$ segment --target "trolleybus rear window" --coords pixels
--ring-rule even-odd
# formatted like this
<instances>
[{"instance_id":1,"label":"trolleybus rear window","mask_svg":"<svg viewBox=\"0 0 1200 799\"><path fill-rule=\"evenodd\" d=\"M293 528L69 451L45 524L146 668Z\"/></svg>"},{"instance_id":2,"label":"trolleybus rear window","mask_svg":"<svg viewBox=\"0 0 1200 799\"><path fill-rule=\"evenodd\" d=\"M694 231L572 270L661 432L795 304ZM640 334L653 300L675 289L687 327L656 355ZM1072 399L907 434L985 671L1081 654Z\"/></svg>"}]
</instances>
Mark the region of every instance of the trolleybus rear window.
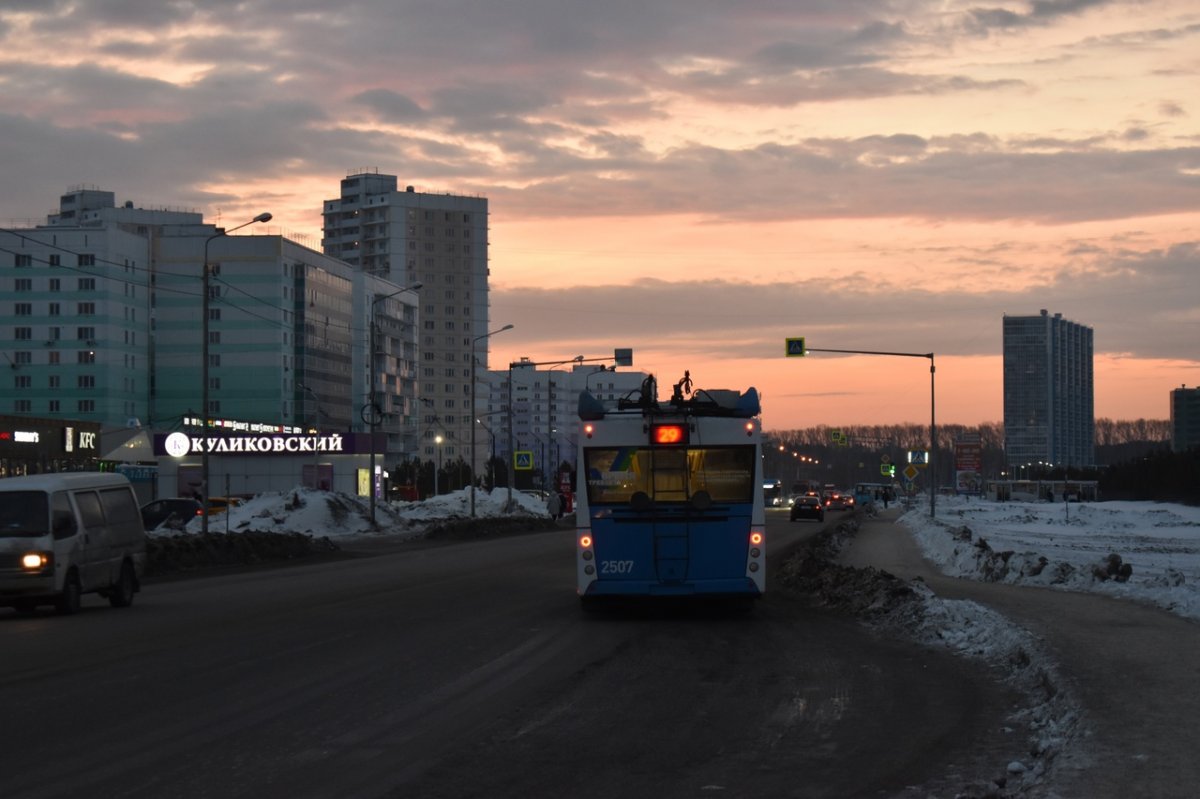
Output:
<instances>
[{"instance_id":1,"label":"trolleybus rear window","mask_svg":"<svg viewBox=\"0 0 1200 799\"><path fill-rule=\"evenodd\" d=\"M715 502L749 503L754 500L755 446L720 446L707 448L671 449L640 447L584 448L584 457L587 479L588 502L592 505L628 503L635 493L642 492L658 502L685 502L699 491L706 491Z\"/></svg>"}]
</instances>

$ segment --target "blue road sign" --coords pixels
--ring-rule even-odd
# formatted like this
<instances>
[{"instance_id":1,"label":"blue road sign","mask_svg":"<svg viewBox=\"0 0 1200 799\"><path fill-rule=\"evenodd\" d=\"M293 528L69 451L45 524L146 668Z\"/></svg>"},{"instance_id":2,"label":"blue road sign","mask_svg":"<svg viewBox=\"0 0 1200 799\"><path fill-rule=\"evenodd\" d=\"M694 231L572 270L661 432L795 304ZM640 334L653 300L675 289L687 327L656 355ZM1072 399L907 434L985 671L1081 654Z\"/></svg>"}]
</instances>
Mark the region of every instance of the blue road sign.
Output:
<instances>
[{"instance_id":1,"label":"blue road sign","mask_svg":"<svg viewBox=\"0 0 1200 799\"><path fill-rule=\"evenodd\" d=\"M803 357L806 353L804 336L794 338L785 338L786 348L786 353L787 357Z\"/></svg>"},{"instance_id":2,"label":"blue road sign","mask_svg":"<svg viewBox=\"0 0 1200 799\"><path fill-rule=\"evenodd\" d=\"M533 470L533 453L530 451L518 451L514 453L514 470Z\"/></svg>"}]
</instances>

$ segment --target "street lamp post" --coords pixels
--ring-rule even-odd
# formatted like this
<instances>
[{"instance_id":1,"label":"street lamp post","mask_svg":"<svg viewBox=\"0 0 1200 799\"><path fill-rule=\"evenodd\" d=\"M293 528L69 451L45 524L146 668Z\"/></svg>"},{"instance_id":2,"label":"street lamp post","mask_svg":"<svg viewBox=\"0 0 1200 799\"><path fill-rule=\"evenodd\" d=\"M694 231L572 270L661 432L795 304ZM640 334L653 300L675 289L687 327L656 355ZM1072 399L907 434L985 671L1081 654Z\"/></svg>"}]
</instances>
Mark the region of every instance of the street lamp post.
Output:
<instances>
[{"instance_id":1,"label":"street lamp post","mask_svg":"<svg viewBox=\"0 0 1200 799\"><path fill-rule=\"evenodd\" d=\"M209 358L210 271L208 259L209 244L216 239L252 224L269 222L272 218L272 213L264 212L247 222L229 229L222 229L205 239L203 250L202 271L202 357L201 376L202 380L201 421L204 444L202 451L202 476L201 491L203 511L202 518L202 533L207 534L209 530L210 466L209 449Z\"/></svg>"},{"instance_id":2,"label":"street lamp post","mask_svg":"<svg viewBox=\"0 0 1200 799\"><path fill-rule=\"evenodd\" d=\"M435 436L435 443L437 447L437 468L435 472L435 496L440 495L440 475L442 468L442 450L441 446L444 439L440 434Z\"/></svg>"},{"instance_id":3,"label":"street lamp post","mask_svg":"<svg viewBox=\"0 0 1200 799\"><path fill-rule=\"evenodd\" d=\"M375 368L376 336L376 324L375 313L378 303L409 291L415 292L424 286L420 281L386 295L377 296L371 302L368 363L370 384L368 406L363 410L370 430L369 494L370 516L372 527L376 524L376 443L375 438L381 414L377 399L377 372Z\"/></svg>"},{"instance_id":4,"label":"street lamp post","mask_svg":"<svg viewBox=\"0 0 1200 799\"><path fill-rule=\"evenodd\" d=\"M470 514L473 519L476 515L475 478L476 450L476 434L475 430L476 416L476 374L477 360L475 350L477 343L501 332L512 329L514 325L508 324L498 329L472 338L471 351L470 399L471 423L470 452L471 456Z\"/></svg>"},{"instance_id":5,"label":"street lamp post","mask_svg":"<svg viewBox=\"0 0 1200 799\"><path fill-rule=\"evenodd\" d=\"M805 352L816 352L871 355L926 358L930 361L931 411L930 438L930 449L927 467L930 483L930 518L936 517L937 475L936 468L937 435L936 428L935 387L935 352L919 353L830 349L806 349Z\"/></svg>"},{"instance_id":6,"label":"street lamp post","mask_svg":"<svg viewBox=\"0 0 1200 799\"><path fill-rule=\"evenodd\" d=\"M556 366L568 364L582 364L584 356L579 354L575 358L552 365L547 370L547 440L542 460L543 478L543 488L548 491L554 487L549 483L549 473L547 460L551 454L554 432L553 423L553 411L554 389L553 374ZM557 468L558 462L553 465Z\"/></svg>"}]
</instances>

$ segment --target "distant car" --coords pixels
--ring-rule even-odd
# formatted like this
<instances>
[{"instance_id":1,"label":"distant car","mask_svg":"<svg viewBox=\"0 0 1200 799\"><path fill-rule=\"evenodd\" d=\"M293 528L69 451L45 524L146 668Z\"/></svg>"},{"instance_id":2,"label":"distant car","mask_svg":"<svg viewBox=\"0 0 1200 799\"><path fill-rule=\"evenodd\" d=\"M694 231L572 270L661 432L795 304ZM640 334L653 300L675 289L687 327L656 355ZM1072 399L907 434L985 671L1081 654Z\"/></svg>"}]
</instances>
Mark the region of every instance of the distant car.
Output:
<instances>
[{"instance_id":1,"label":"distant car","mask_svg":"<svg viewBox=\"0 0 1200 799\"><path fill-rule=\"evenodd\" d=\"M818 497L814 496L805 496L797 498L790 511L790 520L795 521L802 518L811 518L819 521L823 521L825 516L825 509Z\"/></svg>"},{"instance_id":2,"label":"distant car","mask_svg":"<svg viewBox=\"0 0 1200 799\"><path fill-rule=\"evenodd\" d=\"M846 510L852 506L847 500L853 501L848 496L836 490L827 492L825 499L825 508L828 510Z\"/></svg>"},{"instance_id":3,"label":"distant car","mask_svg":"<svg viewBox=\"0 0 1200 799\"><path fill-rule=\"evenodd\" d=\"M144 530L153 530L165 524L172 528L182 528L193 518L200 516L202 506L200 502L191 498L167 498L150 502L141 507L141 514Z\"/></svg>"}]
</instances>

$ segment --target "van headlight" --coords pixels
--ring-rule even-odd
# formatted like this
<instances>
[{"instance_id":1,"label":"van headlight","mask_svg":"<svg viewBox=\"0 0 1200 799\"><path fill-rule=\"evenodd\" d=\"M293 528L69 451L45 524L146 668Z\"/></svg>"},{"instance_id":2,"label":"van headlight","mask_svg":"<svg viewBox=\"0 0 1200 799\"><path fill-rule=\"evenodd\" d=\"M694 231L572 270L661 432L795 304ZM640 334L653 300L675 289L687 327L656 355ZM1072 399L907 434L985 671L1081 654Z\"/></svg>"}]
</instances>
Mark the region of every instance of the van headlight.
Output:
<instances>
[{"instance_id":1,"label":"van headlight","mask_svg":"<svg viewBox=\"0 0 1200 799\"><path fill-rule=\"evenodd\" d=\"M20 560L23 570L30 572L35 572L48 570L52 564L52 557L51 553L39 552L27 552L22 555Z\"/></svg>"}]
</instances>

